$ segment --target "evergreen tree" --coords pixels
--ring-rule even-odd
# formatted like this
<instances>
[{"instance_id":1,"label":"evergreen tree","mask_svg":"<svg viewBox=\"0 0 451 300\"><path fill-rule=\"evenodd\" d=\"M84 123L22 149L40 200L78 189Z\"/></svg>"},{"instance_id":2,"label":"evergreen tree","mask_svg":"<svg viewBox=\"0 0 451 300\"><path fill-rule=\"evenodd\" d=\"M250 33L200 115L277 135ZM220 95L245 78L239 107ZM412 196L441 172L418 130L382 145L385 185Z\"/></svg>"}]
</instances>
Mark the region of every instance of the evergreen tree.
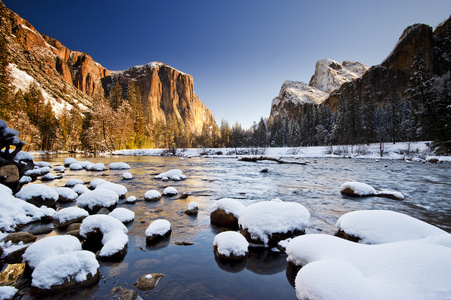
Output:
<instances>
[{"instance_id":1,"label":"evergreen tree","mask_svg":"<svg viewBox=\"0 0 451 300\"><path fill-rule=\"evenodd\" d=\"M113 87L110 88L109 99L110 106L111 106L113 110L117 110L121 105L123 101L122 96L122 90L119 82L117 78L116 81Z\"/></svg>"},{"instance_id":2,"label":"evergreen tree","mask_svg":"<svg viewBox=\"0 0 451 300\"><path fill-rule=\"evenodd\" d=\"M220 143L222 147L229 147L230 141L231 129L230 129L228 121L224 119L222 119L221 122L220 131L221 141Z\"/></svg>"}]
</instances>

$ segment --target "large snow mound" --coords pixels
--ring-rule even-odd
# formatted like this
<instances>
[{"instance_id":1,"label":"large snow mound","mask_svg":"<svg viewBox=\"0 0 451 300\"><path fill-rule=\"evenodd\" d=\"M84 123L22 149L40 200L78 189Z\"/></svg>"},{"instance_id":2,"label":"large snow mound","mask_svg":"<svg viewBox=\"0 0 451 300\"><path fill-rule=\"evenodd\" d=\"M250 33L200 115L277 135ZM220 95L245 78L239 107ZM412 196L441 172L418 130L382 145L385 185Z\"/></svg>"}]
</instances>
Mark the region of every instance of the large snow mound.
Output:
<instances>
[{"instance_id":1,"label":"large snow mound","mask_svg":"<svg viewBox=\"0 0 451 300\"><path fill-rule=\"evenodd\" d=\"M55 213L54 218L55 220L59 220L60 223L64 223L68 221L77 219L82 217L86 217L90 214L85 210L81 208L77 207L69 207L61 209Z\"/></svg>"},{"instance_id":2,"label":"large snow mound","mask_svg":"<svg viewBox=\"0 0 451 300\"><path fill-rule=\"evenodd\" d=\"M37 241L28 247L23 255L23 260L28 263L31 268L35 268L42 262L52 257L69 252L74 251L80 251L82 250L80 242L76 237L69 235L60 235L58 236L53 236L47 237Z\"/></svg>"},{"instance_id":3,"label":"large snow mound","mask_svg":"<svg viewBox=\"0 0 451 300\"><path fill-rule=\"evenodd\" d=\"M122 162L114 162L116 163L111 163L109 164L109 168L112 170L117 170L130 169L130 165L126 164L128 163Z\"/></svg>"},{"instance_id":4,"label":"large snow mound","mask_svg":"<svg viewBox=\"0 0 451 300\"><path fill-rule=\"evenodd\" d=\"M310 214L304 206L298 203L292 202L284 202L276 199L271 201L264 201L252 204L242 210L238 221L240 228L247 229L252 239L258 239L267 244L271 235L275 233L285 233L297 230L305 230L309 224Z\"/></svg>"},{"instance_id":5,"label":"large snow mound","mask_svg":"<svg viewBox=\"0 0 451 300\"><path fill-rule=\"evenodd\" d=\"M446 234L444 230L417 219L401 213L387 210L362 210L347 213L339 218L336 225L339 229L350 235L360 238L359 242L367 244L376 244L393 242L407 240L412 240L425 238L437 235Z\"/></svg>"},{"instance_id":6,"label":"large snow mound","mask_svg":"<svg viewBox=\"0 0 451 300\"><path fill-rule=\"evenodd\" d=\"M32 274L32 286L42 289L50 289L54 286L63 284L65 280L74 280L77 282L83 282L88 279L88 275L94 276L98 273L99 264L94 253L82 250L84 251L74 251L57 255L40 263L35 269Z\"/></svg>"},{"instance_id":7,"label":"large snow mound","mask_svg":"<svg viewBox=\"0 0 451 300\"><path fill-rule=\"evenodd\" d=\"M127 234L128 230L122 222L115 218L111 216L107 215L91 215L84 219L80 227L80 235L86 238L89 233L98 230L103 234L102 242L103 246L100 251L99 255L104 257L113 255L118 252L124 249L128 242L128 238Z\"/></svg>"},{"instance_id":8,"label":"large snow mound","mask_svg":"<svg viewBox=\"0 0 451 300\"><path fill-rule=\"evenodd\" d=\"M449 280L451 276L451 248L418 240L396 242L376 245L365 245L351 242L337 237L320 234L311 234L297 237L289 242L286 251L288 255L287 260L299 266L303 266L298 273L295 281L297 298L302 299L447 299L451 293L451 286Z\"/></svg>"},{"instance_id":9,"label":"large snow mound","mask_svg":"<svg viewBox=\"0 0 451 300\"><path fill-rule=\"evenodd\" d=\"M220 233L216 235L213 242L213 246L216 246L219 253L227 257L231 255L240 256L245 256L248 252L249 243L244 236L237 232L231 231L226 231Z\"/></svg>"}]
</instances>

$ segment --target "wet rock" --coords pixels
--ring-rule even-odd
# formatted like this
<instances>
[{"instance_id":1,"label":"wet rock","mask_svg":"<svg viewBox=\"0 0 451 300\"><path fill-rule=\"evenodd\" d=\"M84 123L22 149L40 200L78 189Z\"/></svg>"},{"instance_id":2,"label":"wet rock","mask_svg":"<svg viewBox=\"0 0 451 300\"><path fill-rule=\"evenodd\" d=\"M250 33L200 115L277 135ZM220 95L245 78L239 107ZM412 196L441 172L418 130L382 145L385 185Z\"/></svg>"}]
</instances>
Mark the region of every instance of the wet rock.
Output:
<instances>
[{"instance_id":1,"label":"wet rock","mask_svg":"<svg viewBox=\"0 0 451 300\"><path fill-rule=\"evenodd\" d=\"M73 236L77 238L81 241L84 239L81 235L80 232L80 230L70 230L72 231L67 231L66 234Z\"/></svg>"},{"instance_id":2,"label":"wet rock","mask_svg":"<svg viewBox=\"0 0 451 300\"><path fill-rule=\"evenodd\" d=\"M36 235L40 235L47 234L53 231L54 230L53 226L51 227L45 226L41 226L43 227L39 227L32 230L29 230L29 233Z\"/></svg>"},{"instance_id":3,"label":"wet rock","mask_svg":"<svg viewBox=\"0 0 451 300\"><path fill-rule=\"evenodd\" d=\"M210 220L212 224L225 227L234 229L238 228L238 221L241 211L246 207L242 203L235 199L227 198L223 198L214 203L210 209Z\"/></svg>"},{"instance_id":4,"label":"wet rock","mask_svg":"<svg viewBox=\"0 0 451 300\"><path fill-rule=\"evenodd\" d=\"M14 244L18 244L21 242L24 244L28 244L33 242L36 241L37 237L33 234L28 232L14 232L16 233L11 233L6 236L5 238L5 242L7 242L12 241L10 242Z\"/></svg>"},{"instance_id":5,"label":"wet rock","mask_svg":"<svg viewBox=\"0 0 451 300\"><path fill-rule=\"evenodd\" d=\"M348 234L344 231L340 229L333 235L350 241L357 242L358 242L362 239L361 238L353 235Z\"/></svg>"},{"instance_id":6,"label":"wet rock","mask_svg":"<svg viewBox=\"0 0 451 300\"><path fill-rule=\"evenodd\" d=\"M24 245L23 247L17 248L14 250L8 253L2 258L4 262L10 264L14 264L21 263L23 259L22 257L29 245Z\"/></svg>"},{"instance_id":7,"label":"wet rock","mask_svg":"<svg viewBox=\"0 0 451 300\"><path fill-rule=\"evenodd\" d=\"M245 237L243 237L240 233L232 231L227 231L217 234L214 239L213 247L216 258L217 256L220 260L233 261L241 261L245 259L249 253L248 249L249 245Z\"/></svg>"},{"instance_id":8,"label":"wet rock","mask_svg":"<svg viewBox=\"0 0 451 300\"><path fill-rule=\"evenodd\" d=\"M68 233L70 231L79 230L81 225L81 223L74 223L70 224L67 228Z\"/></svg>"},{"instance_id":9,"label":"wet rock","mask_svg":"<svg viewBox=\"0 0 451 300\"><path fill-rule=\"evenodd\" d=\"M103 298L109 299L128 300L134 300L138 298L138 294L136 291L129 289L128 289L124 287L120 286L118 287L114 287L110 293Z\"/></svg>"},{"instance_id":10,"label":"wet rock","mask_svg":"<svg viewBox=\"0 0 451 300\"><path fill-rule=\"evenodd\" d=\"M340 188L340 193L343 195L351 197L356 197L373 196L377 194L376 190L371 186L367 184L359 182L345 182Z\"/></svg>"},{"instance_id":11,"label":"wet rock","mask_svg":"<svg viewBox=\"0 0 451 300\"><path fill-rule=\"evenodd\" d=\"M150 190L146 192L144 196L145 201L157 201L161 199L162 197L161 193L155 190Z\"/></svg>"},{"instance_id":12,"label":"wet rock","mask_svg":"<svg viewBox=\"0 0 451 300\"><path fill-rule=\"evenodd\" d=\"M157 243L161 241L169 238L172 230L171 231L171 226L170 222L164 219L157 219L159 220L154 220L148 227L145 232L146 236L146 242L149 246L150 245Z\"/></svg>"},{"instance_id":13,"label":"wet rock","mask_svg":"<svg viewBox=\"0 0 451 300\"><path fill-rule=\"evenodd\" d=\"M184 213L188 215L195 216L198 214L199 210L197 203L193 202L190 202L187 208Z\"/></svg>"},{"instance_id":14,"label":"wet rock","mask_svg":"<svg viewBox=\"0 0 451 300\"><path fill-rule=\"evenodd\" d=\"M150 273L152 274L147 274L140 277L135 284L138 289L143 290L150 290L155 288L162 277L164 277L164 274L160 273Z\"/></svg>"},{"instance_id":15,"label":"wet rock","mask_svg":"<svg viewBox=\"0 0 451 300\"><path fill-rule=\"evenodd\" d=\"M192 242L182 241L178 241L173 243L176 245L183 246L187 246L194 245L194 243Z\"/></svg>"},{"instance_id":16,"label":"wet rock","mask_svg":"<svg viewBox=\"0 0 451 300\"><path fill-rule=\"evenodd\" d=\"M225 212L226 211L222 209L218 209L210 214L210 217L211 223L216 224L214 225L224 226L228 228L238 228L238 219L234 214Z\"/></svg>"}]
</instances>

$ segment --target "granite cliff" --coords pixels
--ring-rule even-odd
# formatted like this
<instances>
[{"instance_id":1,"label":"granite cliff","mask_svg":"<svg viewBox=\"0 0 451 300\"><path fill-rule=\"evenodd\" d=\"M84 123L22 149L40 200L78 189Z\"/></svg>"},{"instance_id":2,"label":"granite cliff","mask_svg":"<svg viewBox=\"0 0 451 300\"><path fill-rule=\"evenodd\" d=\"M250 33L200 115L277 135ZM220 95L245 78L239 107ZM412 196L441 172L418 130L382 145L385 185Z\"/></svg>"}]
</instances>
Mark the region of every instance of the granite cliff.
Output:
<instances>
[{"instance_id":1,"label":"granite cliff","mask_svg":"<svg viewBox=\"0 0 451 300\"><path fill-rule=\"evenodd\" d=\"M141 92L144 107L152 107L154 119L159 118L165 121L168 116L173 113L184 122L191 133L200 134L203 124L207 126L216 126L213 114L199 99L193 90L193 77L161 63L151 63L141 67L134 67L122 72L110 72L86 53L70 50L57 40L40 33L27 21L7 8L0 1L1 30L7 42L8 50L9 68L14 88L25 91L31 82L35 82L41 89L45 99L51 103L54 112L58 116L64 110L69 110L73 108L83 113L91 110L96 92L107 93L117 78L125 91L130 79L137 83Z\"/></svg>"}]
</instances>

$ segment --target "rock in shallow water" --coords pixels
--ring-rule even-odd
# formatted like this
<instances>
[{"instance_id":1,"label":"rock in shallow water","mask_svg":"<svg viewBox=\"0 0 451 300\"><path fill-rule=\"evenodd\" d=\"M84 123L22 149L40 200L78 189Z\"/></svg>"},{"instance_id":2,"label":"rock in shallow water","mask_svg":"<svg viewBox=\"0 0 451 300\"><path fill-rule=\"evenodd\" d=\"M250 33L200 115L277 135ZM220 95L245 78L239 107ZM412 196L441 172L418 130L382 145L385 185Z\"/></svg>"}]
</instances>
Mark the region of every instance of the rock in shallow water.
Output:
<instances>
[{"instance_id":1,"label":"rock in shallow water","mask_svg":"<svg viewBox=\"0 0 451 300\"><path fill-rule=\"evenodd\" d=\"M138 289L143 290L150 290L156 287L159 281L163 276L164 278L164 274L160 273L150 273L152 274L147 274L140 277L135 284Z\"/></svg>"}]
</instances>

